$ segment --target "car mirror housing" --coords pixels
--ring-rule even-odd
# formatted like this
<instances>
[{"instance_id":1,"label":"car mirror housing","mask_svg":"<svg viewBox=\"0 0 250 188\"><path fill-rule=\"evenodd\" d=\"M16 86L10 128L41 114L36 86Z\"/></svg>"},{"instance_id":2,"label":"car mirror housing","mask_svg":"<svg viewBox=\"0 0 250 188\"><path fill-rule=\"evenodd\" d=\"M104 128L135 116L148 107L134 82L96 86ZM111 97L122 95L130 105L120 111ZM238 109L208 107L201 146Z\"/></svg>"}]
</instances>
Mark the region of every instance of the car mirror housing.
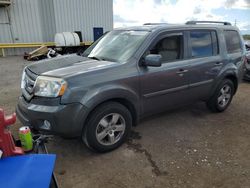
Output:
<instances>
[{"instance_id":1,"label":"car mirror housing","mask_svg":"<svg viewBox=\"0 0 250 188\"><path fill-rule=\"evenodd\" d=\"M162 60L162 56L158 54L151 54L147 55L144 59L144 61L143 65L145 66L160 67L162 65L162 61L160 60Z\"/></svg>"}]
</instances>

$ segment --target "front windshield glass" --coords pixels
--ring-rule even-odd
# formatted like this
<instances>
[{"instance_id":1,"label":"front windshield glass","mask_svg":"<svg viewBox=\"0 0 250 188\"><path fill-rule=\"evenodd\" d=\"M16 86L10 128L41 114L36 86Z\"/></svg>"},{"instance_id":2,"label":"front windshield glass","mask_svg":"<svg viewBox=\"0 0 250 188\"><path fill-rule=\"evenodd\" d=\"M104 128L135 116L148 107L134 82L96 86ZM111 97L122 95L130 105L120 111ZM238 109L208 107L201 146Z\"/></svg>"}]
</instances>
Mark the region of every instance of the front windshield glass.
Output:
<instances>
[{"instance_id":1,"label":"front windshield glass","mask_svg":"<svg viewBox=\"0 0 250 188\"><path fill-rule=\"evenodd\" d=\"M127 31L115 30L108 33L99 40L89 47L83 54L83 56L99 60L103 60L119 62L123 62L129 59L135 52L149 33L148 31Z\"/></svg>"}]
</instances>

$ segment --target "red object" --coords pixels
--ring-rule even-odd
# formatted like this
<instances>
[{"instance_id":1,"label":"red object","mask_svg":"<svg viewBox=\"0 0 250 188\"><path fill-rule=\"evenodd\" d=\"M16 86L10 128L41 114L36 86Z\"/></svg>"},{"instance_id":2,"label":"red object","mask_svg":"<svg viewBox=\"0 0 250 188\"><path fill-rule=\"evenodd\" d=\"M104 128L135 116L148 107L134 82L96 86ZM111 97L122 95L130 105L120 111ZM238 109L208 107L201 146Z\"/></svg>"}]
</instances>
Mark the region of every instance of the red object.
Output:
<instances>
[{"instance_id":1,"label":"red object","mask_svg":"<svg viewBox=\"0 0 250 188\"><path fill-rule=\"evenodd\" d=\"M16 121L16 115L14 112L13 114L9 116L5 116L4 111L4 110L0 108L0 149L2 150L3 154L4 157L16 155L20 155L24 154L24 153L21 147L16 147L11 133L7 128L9 126L15 123Z\"/></svg>"}]
</instances>

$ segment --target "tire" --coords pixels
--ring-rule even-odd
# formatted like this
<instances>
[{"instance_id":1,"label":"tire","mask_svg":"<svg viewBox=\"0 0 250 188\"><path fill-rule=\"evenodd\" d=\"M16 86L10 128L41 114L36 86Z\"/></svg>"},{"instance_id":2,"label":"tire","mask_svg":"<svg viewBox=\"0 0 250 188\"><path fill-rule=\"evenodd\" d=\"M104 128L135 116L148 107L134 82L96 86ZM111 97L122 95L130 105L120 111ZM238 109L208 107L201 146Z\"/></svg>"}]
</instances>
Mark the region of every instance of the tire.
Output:
<instances>
[{"instance_id":1,"label":"tire","mask_svg":"<svg viewBox=\"0 0 250 188\"><path fill-rule=\"evenodd\" d=\"M130 130L132 126L132 117L130 111L126 107L119 103L115 102L108 102L102 104L95 109L90 115L85 126L82 136L82 138L87 147L94 151L99 152L107 152L113 150L117 148L124 143L129 134Z\"/></svg>"},{"instance_id":2,"label":"tire","mask_svg":"<svg viewBox=\"0 0 250 188\"><path fill-rule=\"evenodd\" d=\"M222 112L226 110L230 104L232 100L234 94L235 89L234 85L232 81L228 79L225 79L219 84L215 91L213 95L207 102L207 107L213 112Z\"/></svg>"}]
</instances>

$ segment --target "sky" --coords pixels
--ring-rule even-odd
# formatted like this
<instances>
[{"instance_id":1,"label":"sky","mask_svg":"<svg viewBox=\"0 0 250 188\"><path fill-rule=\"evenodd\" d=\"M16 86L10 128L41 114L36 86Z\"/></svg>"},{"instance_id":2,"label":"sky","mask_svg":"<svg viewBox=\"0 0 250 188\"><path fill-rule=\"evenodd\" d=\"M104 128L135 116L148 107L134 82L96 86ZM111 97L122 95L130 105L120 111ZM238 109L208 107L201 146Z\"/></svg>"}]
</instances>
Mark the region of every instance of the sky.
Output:
<instances>
[{"instance_id":1,"label":"sky","mask_svg":"<svg viewBox=\"0 0 250 188\"><path fill-rule=\"evenodd\" d=\"M190 20L198 20L221 21L226 21L230 22L234 25L236 22L236 26L241 30L242 34L250 34L250 0L113 0L114 22L114 28L121 27L138 25L142 25L144 23L184 23Z\"/></svg>"}]
</instances>

